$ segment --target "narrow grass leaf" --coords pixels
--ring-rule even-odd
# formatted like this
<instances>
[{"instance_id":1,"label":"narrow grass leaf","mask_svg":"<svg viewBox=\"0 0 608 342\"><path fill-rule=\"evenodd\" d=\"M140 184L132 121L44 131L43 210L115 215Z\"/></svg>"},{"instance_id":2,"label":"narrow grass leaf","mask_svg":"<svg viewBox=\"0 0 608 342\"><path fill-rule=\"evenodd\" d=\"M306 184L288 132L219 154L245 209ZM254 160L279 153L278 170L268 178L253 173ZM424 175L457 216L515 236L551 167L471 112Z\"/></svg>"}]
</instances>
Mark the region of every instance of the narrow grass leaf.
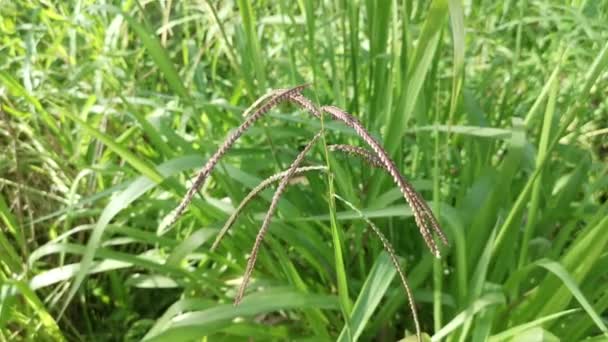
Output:
<instances>
[{"instance_id":1,"label":"narrow grass leaf","mask_svg":"<svg viewBox=\"0 0 608 342\"><path fill-rule=\"evenodd\" d=\"M384 296L392 281L396 273L394 266L391 262L390 258L386 252L382 252L377 258L368 275L355 303L350 318L350 327L352 335L352 340L349 339L349 335L345 326L336 340L341 342L350 341L357 341L375 310Z\"/></svg>"},{"instance_id":2,"label":"narrow grass leaf","mask_svg":"<svg viewBox=\"0 0 608 342\"><path fill-rule=\"evenodd\" d=\"M550 315L540 318L530 322L513 327L503 331L498 334L490 336L487 342L495 342L507 340L514 338L517 340L522 340L518 336L527 331L540 326L545 323L571 314L580 310L578 309L569 309L571 310L566 310Z\"/></svg>"},{"instance_id":3,"label":"narrow grass leaf","mask_svg":"<svg viewBox=\"0 0 608 342\"><path fill-rule=\"evenodd\" d=\"M476 314L489 306L501 304L505 302L505 298L502 294L498 293L489 293L482 296L473 303L472 302L471 308L468 308L464 311L456 315L455 317L432 336L432 341L435 342L441 341L453 331L455 330L463 324L468 316L469 316L469 312Z\"/></svg>"},{"instance_id":4,"label":"narrow grass leaf","mask_svg":"<svg viewBox=\"0 0 608 342\"><path fill-rule=\"evenodd\" d=\"M163 328L158 330L158 334L147 337L144 341L170 341L199 339L208 336L230 324L233 319L240 317L249 317L261 314L282 310L311 308L330 309L339 309L338 299L333 296L304 293L282 288L269 288L262 292L249 295L236 307L230 304L215 305L201 311L185 312L173 317Z\"/></svg>"},{"instance_id":5,"label":"narrow grass leaf","mask_svg":"<svg viewBox=\"0 0 608 342\"><path fill-rule=\"evenodd\" d=\"M582 292L576 282L570 274L560 263L547 259L543 259L535 262L535 264L548 270L559 278L570 292L577 300L581 306L587 313L595 323L598 328L604 333L608 333L608 328L602 319L600 315L593 307Z\"/></svg>"},{"instance_id":6,"label":"narrow grass leaf","mask_svg":"<svg viewBox=\"0 0 608 342\"><path fill-rule=\"evenodd\" d=\"M111 200L105 208L97 222L88 240L86 251L80 263L80 269L73 282L65 300L62 312L67 306L76 293L93 262L94 256L97 249L101 243L103 234L107 226L114 217L121 211L145 193L156 186L163 179L163 175L167 177L177 172L182 171L192 166L186 164L180 159L175 159L160 165L153 173L157 176L152 180L146 176L140 176L124 190ZM183 167L183 169L176 168Z\"/></svg>"}]
</instances>

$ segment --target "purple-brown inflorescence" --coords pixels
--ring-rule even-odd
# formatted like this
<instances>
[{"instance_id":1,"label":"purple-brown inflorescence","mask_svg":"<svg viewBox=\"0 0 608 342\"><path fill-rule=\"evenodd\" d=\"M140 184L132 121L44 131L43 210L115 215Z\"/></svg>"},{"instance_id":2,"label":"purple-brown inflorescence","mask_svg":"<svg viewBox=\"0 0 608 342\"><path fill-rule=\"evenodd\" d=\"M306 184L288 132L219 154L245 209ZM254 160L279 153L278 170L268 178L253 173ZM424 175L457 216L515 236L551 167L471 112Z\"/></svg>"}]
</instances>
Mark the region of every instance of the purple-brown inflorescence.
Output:
<instances>
[{"instance_id":1,"label":"purple-brown inflorescence","mask_svg":"<svg viewBox=\"0 0 608 342\"><path fill-rule=\"evenodd\" d=\"M290 179L296 171L303 159L313 146L316 141L321 137L322 132L318 132L298 155L291 165L287 172L281 180L274 194L270 205L257 236L248 261L241 285L235 298L235 305L239 304L244 294L248 282L251 276L261 244L270 224L271 220L280 198L287 186Z\"/></svg>"},{"instance_id":2,"label":"purple-brown inflorescence","mask_svg":"<svg viewBox=\"0 0 608 342\"><path fill-rule=\"evenodd\" d=\"M370 146L371 151L351 145L328 145L328 150L342 152L359 157L372 166L386 170L391 176L411 208L417 225L428 247L435 256L439 257L440 253L433 236L433 230L447 246L448 241L432 211L422 197L401 174L382 146L365 128L356 118L335 106L324 106L319 108L300 92L308 85L303 85L292 88L276 90L257 100L246 112L254 111L236 130L232 132L199 172L187 193L167 221L167 227L172 225L181 215L192 200L194 195L202 185L219 161L246 130L273 107L282 101L287 100L310 112L313 116L322 119L325 112L333 119L342 122L355 131L362 140ZM310 171L328 171L327 166L299 166L314 144L323 135L322 131L317 133L299 154L287 170L269 177L252 190L243 200L228 220L218 235L211 249L216 248L221 239L233 224L241 211L255 196L273 183L280 180L251 251L241 285L235 298L235 306L241 301L255 265L258 253L280 198L293 176ZM378 236L396 268L407 295L414 318L418 340L421 338L420 328L412 295L393 248L378 228L368 218L361 216ZM345 201L345 203L355 209L351 204Z\"/></svg>"},{"instance_id":3,"label":"purple-brown inflorescence","mask_svg":"<svg viewBox=\"0 0 608 342\"><path fill-rule=\"evenodd\" d=\"M405 180L382 146L378 142L355 117L335 106L324 106L319 109L308 99L299 93L289 96L290 101L309 111L314 117L321 117L322 112L326 112L334 119L342 122L353 129L372 149L376 157L385 167L402 193L405 199L412 209L416 223L427 245L431 251L436 257L440 257L440 252L432 235L432 229L439 236L443 243L447 245L448 241L432 211L410 183Z\"/></svg>"},{"instance_id":4,"label":"purple-brown inflorescence","mask_svg":"<svg viewBox=\"0 0 608 342\"><path fill-rule=\"evenodd\" d=\"M241 124L224 142L198 173L193 183L183 198L181 202L173 212L171 217L167 224L167 228L171 226L176 222L192 200L195 194L203 184L206 179L222 157L232 146L236 141L253 123L259 119L271 109L278 104L292 95L300 93L305 88L309 86L305 84L288 89L279 91L268 101L260 107Z\"/></svg>"}]
</instances>

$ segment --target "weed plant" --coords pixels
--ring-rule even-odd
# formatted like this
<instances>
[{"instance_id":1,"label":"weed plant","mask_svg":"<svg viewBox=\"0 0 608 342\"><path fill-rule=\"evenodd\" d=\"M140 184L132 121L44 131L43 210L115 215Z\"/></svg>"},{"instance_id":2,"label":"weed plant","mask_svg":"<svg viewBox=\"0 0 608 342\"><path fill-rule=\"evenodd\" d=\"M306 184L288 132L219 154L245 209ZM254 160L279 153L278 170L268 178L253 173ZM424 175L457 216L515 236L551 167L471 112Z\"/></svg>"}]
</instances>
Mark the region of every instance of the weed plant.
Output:
<instances>
[{"instance_id":1,"label":"weed plant","mask_svg":"<svg viewBox=\"0 0 608 342\"><path fill-rule=\"evenodd\" d=\"M0 341L140 341L237 340L440 341L605 341L607 335L608 271L608 141L608 4L604 1L272 1L0 1Z\"/></svg>"}]
</instances>

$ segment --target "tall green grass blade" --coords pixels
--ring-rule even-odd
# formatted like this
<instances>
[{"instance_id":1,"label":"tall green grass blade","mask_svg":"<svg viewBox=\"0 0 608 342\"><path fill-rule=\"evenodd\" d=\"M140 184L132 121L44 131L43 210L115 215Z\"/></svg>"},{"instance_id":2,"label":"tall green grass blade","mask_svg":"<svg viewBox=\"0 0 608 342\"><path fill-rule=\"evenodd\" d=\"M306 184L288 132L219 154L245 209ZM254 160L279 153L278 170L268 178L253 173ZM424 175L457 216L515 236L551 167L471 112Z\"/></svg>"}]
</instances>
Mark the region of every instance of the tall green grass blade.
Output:
<instances>
[{"instance_id":1,"label":"tall green grass blade","mask_svg":"<svg viewBox=\"0 0 608 342\"><path fill-rule=\"evenodd\" d=\"M190 96L168 54L154 34L152 29L148 27L146 22L142 23L137 22L134 18L114 7L107 7L108 11L120 15L126 20L137 35L148 52L154 62L166 79L168 84L175 93L187 102L191 102Z\"/></svg>"},{"instance_id":2,"label":"tall green grass blade","mask_svg":"<svg viewBox=\"0 0 608 342\"><path fill-rule=\"evenodd\" d=\"M247 69L248 67L252 67L258 85L252 83L248 84L249 90L252 94L256 94L260 91L253 91L256 89L266 89L267 87L266 73L264 69L264 59L261 52L260 45L257 35L257 28L255 15L250 0L238 0L238 6L245 33L245 39L246 48L242 50L241 54L243 73L249 73Z\"/></svg>"},{"instance_id":3,"label":"tall green grass blade","mask_svg":"<svg viewBox=\"0 0 608 342\"><path fill-rule=\"evenodd\" d=\"M329 212L332 239L334 254L334 260L336 272L336 278L339 298L343 314L345 318L345 329L348 329L348 335L352 337L353 332L350 326L350 321L347 319L350 317L352 310L352 303L349 294L347 273L344 262L344 238L339 226L336 214L335 204L333 187L333 175L328 173L330 204Z\"/></svg>"},{"instance_id":4,"label":"tall green grass blade","mask_svg":"<svg viewBox=\"0 0 608 342\"><path fill-rule=\"evenodd\" d=\"M538 213L541 211L540 206L540 201L543 188L543 173L541 171L533 186L526 224L523 235L518 264L518 268L523 267L527 260L528 251L530 247L529 244L534 232L534 228L538 221ZM558 90L558 83L553 79L551 86L546 110L543 122L541 135L537 154L537 166L544 159L547 152L549 142L551 138L551 133L554 120Z\"/></svg>"},{"instance_id":5,"label":"tall green grass blade","mask_svg":"<svg viewBox=\"0 0 608 342\"><path fill-rule=\"evenodd\" d=\"M340 341L357 341L361 335L368 321L384 296L392 281L396 273L396 271L388 255L383 251L375 261L356 300L350 318L350 333L345 326L342 330L337 340Z\"/></svg>"},{"instance_id":6,"label":"tall green grass blade","mask_svg":"<svg viewBox=\"0 0 608 342\"><path fill-rule=\"evenodd\" d=\"M386 144L388 153L393 156L395 155L401 139L411 117L424 83L425 78L429 72L432 63L438 46L440 37L448 14L448 5L447 0L434 0L431 5L421 32L418 44L405 74L408 80L402 83L407 84L406 89L403 89L399 100L399 105L388 120L387 127Z\"/></svg>"}]
</instances>

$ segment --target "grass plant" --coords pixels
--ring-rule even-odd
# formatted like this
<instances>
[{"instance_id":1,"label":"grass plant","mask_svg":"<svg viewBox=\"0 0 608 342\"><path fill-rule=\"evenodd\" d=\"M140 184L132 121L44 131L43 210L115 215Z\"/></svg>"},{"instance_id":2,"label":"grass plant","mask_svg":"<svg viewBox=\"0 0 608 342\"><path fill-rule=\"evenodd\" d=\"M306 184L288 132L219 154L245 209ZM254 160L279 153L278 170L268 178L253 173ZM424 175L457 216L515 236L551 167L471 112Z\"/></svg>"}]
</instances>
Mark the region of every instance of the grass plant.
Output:
<instances>
[{"instance_id":1,"label":"grass plant","mask_svg":"<svg viewBox=\"0 0 608 342\"><path fill-rule=\"evenodd\" d=\"M327 1L14 1L0 0L0 341L189 341L285 341L401 341L604 341L608 335L608 203L608 99L608 5L601 1Z\"/></svg>"}]
</instances>

